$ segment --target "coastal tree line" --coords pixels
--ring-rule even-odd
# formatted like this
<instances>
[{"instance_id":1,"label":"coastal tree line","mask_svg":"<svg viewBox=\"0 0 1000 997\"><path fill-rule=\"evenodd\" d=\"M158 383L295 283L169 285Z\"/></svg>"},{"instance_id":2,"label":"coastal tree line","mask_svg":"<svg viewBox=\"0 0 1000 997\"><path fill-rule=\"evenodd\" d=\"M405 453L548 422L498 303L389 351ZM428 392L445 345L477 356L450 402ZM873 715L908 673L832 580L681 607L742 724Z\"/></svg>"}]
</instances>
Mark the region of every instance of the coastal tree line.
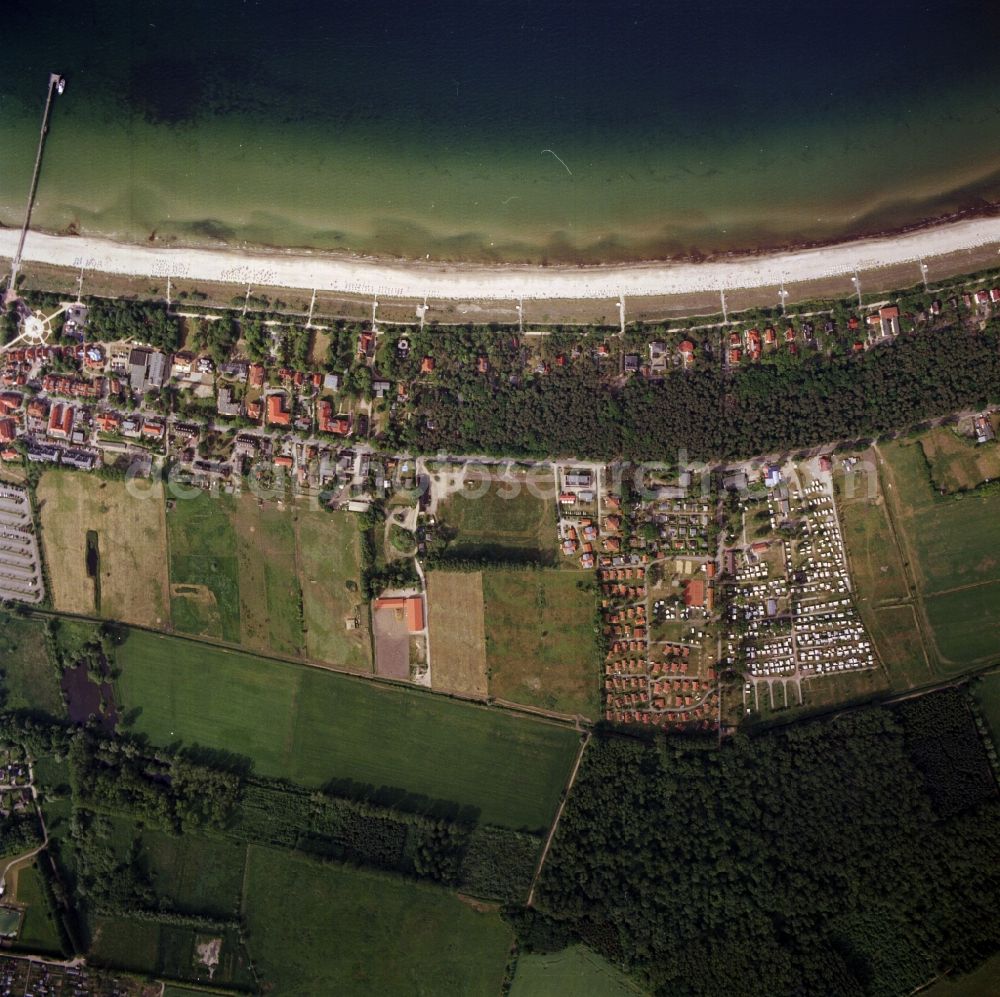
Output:
<instances>
[{"instance_id":1,"label":"coastal tree line","mask_svg":"<svg viewBox=\"0 0 1000 997\"><path fill-rule=\"evenodd\" d=\"M710 366L671 374L657 382L634 377L616 388L589 355L583 355L543 375L525 378L514 357L495 349L489 375L481 376L472 364L439 364L434 376L411 384L409 405L396 409L383 442L388 447L420 452L477 453L535 457L570 455L603 459L668 460L684 449L692 459L723 460L808 447L828 442L880 435L964 408L977 408L1000 398L1000 327L997 322L974 332L955 325L932 335L908 334L862 353L829 358L811 356L791 365L748 365L729 372Z\"/></svg>"}]
</instances>

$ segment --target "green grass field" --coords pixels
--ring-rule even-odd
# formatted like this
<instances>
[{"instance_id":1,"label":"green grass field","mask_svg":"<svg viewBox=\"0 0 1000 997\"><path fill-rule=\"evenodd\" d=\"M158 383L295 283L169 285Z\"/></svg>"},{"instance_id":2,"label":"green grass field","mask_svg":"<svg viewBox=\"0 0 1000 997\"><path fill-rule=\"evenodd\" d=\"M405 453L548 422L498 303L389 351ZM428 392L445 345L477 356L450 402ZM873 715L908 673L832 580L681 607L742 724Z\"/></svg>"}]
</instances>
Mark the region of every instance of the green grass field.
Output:
<instances>
[{"instance_id":1,"label":"green grass field","mask_svg":"<svg viewBox=\"0 0 1000 997\"><path fill-rule=\"evenodd\" d=\"M61 953L60 937L51 910L43 890L40 875L32 863L21 868L17 876L17 901L27 907L18 940L19 947L34 951L57 954Z\"/></svg>"},{"instance_id":2,"label":"green grass field","mask_svg":"<svg viewBox=\"0 0 1000 997\"><path fill-rule=\"evenodd\" d=\"M214 497L201 492L197 497L174 501L167 513L172 618L175 628L185 633L209 635L238 643L241 637L239 583L236 533L230 519L235 510L235 500L225 495Z\"/></svg>"},{"instance_id":3,"label":"green grass field","mask_svg":"<svg viewBox=\"0 0 1000 997\"><path fill-rule=\"evenodd\" d=\"M599 710L599 667L593 630L596 605L595 593L578 589L579 575L554 569L537 571L485 571L482 575L489 691L496 698L594 718Z\"/></svg>"},{"instance_id":4,"label":"green grass field","mask_svg":"<svg viewBox=\"0 0 1000 997\"><path fill-rule=\"evenodd\" d=\"M236 538L242 643L253 650L272 651L287 655L299 655L303 647L303 627L300 612L299 584L296 567L296 542L291 509L271 502L262 504L249 492L235 499L230 519Z\"/></svg>"},{"instance_id":5,"label":"green grass field","mask_svg":"<svg viewBox=\"0 0 1000 997\"><path fill-rule=\"evenodd\" d=\"M510 993L511 997L577 997L582 994L591 997L623 997L645 993L637 983L584 945L575 945L557 953L545 954L523 954L519 956Z\"/></svg>"},{"instance_id":6,"label":"green grass field","mask_svg":"<svg viewBox=\"0 0 1000 997\"><path fill-rule=\"evenodd\" d=\"M526 561L535 561L545 564L555 564L557 560L557 533L554 501L533 496L522 484L518 495L511 498L503 498L511 489L503 482L491 484L488 491L480 496L478 487L471 492L477 497L469 497L463 492L456 493L443 502L438 511L438 518L449 527L457 531L457 536L448 547L446 556L455 559Z\"/></svg>"},{"instance_id":7,"label":"green grass field","mask_svg":"<svg viewBox=\"0 0 1000 997\"><path fill-rule=\"evenodd\" d=\"M876 605L906 600L909 595L901 559L888 522L882 496L871 499L860 496L841 500L839 504L844 540L849 550L852 572L858 587L860 599Z\"/></svg>"},{"instance_id":8,"label":"green grass field","mask_svg":"<svg viewBox=\"0 0 1000 997\"><path fill-rule=\"evenodd\" d=\"M863 622L875 645L893 689L905 690L931 680L936 674L925 653L923 636L917 622L900 552L889 521L885 498L875 476L870 479L859 477L856 494L850 496L843 483L838 482L838 503L844 540L847 547L857 606ZM870 461L875 459L870 451L864 456ZM876 489L868 495L868 483Z\"/></svg>"},{"instance_id":9,"label":"green grass field","mask_svg":"<svg viewBox=\"0 0 1000 997\"><path fill-rule=\"evenodd\" d=\"M244 903L251 953L263 978L285 997L325 994L377 995L450 994L499 994L513 937L497 912L479 912L440 888L344 866L326 865L284 852L251 846Z\"/></svg>"},{"instance_id":10,"label":"green grass field","mask_svg":"<svg viewBox=\"0 0 1000 997\"><path fill-rule=\"evenodd\" d=\"M159 963L158 958L160 927L154 923L108 918L97 918L90 925L91 930L88 957L96 965L105 965L151 974L157 971Z\"/></svg>"},{"instance_id":11,"label":"green grass field","mask_svg":"<svg viewBox=\"0 0 1000 997\"><path fill-rule=\"evenodd\" d=\"M302 592L306 650L309 658L352 670L367 672L372 671L372 655L368 624L368 607L362 603L358 592L360 575L360 537L356 515L349 513L296 509L294 527L297 544L299 573ZM349 630L344 622L349 617L357 619L359 627Z\"/></svg>"},{"instance_id":12,"label":"green grass field","mask_svg":"<svg viewBox=\"0 0 1000 997\"><path fill-rule=\"evenodd\" d=\"M247 988L252 980L246 957L235 931L218 934L211 932L199 932L194 929L125 918L96 916L89 924L90 945L88 951L88 961L95 965L112 967L139 973L204 983L231 984ZM222 937L219 963L213 975L197 962L196 947L199 940Z\"/></svg>"},{"instance_id":13,"label":"green grass field","mask_svg":"<svg viewBox=\"0 0 1000 997\"><path fill-rule=\"evenodd\" d=\"M922 591L926 594L952 589L962 585L1000 579L1000 494L990 493L950 497L941 496L932 490L921 448L917 443L893 443L883 447L882 452L891 469L892 481L897 491L894 495L908 539L916 554L918 573Z\"/></svg>"},{"instance_id":14,"label":"green grass field","mask_svg":"<svg viewBox=\"0 0 1000 997\"><path fill-rule=\"evenodd\" d=\"M954 430L944 427L937 427L922 435L920 444L930 469L931 479L935 486L948 492L974 488L985 481L1000 477L1000 444L993 442L983 445L977 444L970 438L958 435Z\"/></svg>"},{"instance_id":15,"label":"green grass field","mask_svg":"<svg viewBox=\"0 0 1000 997\"><path fill-rule=\"evenodd\" d=\"M180 741L251 757L261 775L286 778L310 786L321 786L333 779L350 779L377 787L397 787L413 793L479 808L483 822L535 829L549 825L573 759L578 737L572 730L414 691L381 685L304 667L270 662L242 653L198 645L176 638L133 632L117 652L117 693L124 710L141 708L133 730L159 744Z\"/></svg>"},{"instance_id":16,"label":"green grass field","mask_svg":"<svg viewBox=\"0 0 1000 997\"><path fill-rule=\"evenodd\" d=\"M920 443L889 443L882 448L898 527L904 534L904 541L944 669L954 671L1000 656L1000 493L989 492L950 497L938 495L931 486L927 464Z\"/></svg>"},{"instance_id":17,"label":"green grass field","mask_svg":"<svg viewBox=\"0 0 1000 997\"><path fill-rule=\"evenodd\" d=\"M914 615L914 607L908 604L893 607L885 606L877 608L863 605L859 607L863 623L874 641L893 688L901 690L909 689L932 681L936 676L933 666L926 657L923 638Z\"/></svg>"},{"instance_id":18,"label":"green grass field","mask_svg":"<svg viewBox=\"0 0 1000 997\"><path fill-rule=\"evenodd\" d=\"M997 982L1000 977L1000 953L992 957L971 973L951 979L940 980L920 993L925 997L995 997L1000 989Z\"/></svg>"},{"instance_id":19,"label":"green grass field","mask_svg":"<svg viewBox=\"0 0 1000 997\"><path fill-rule=\"evenodd\" d=\"M985 719L989 725L995 742L1000 751L1000 672L992 672L979 677L973 682L971 690Z\"/></svg>"},{"instance_id":20,"label":"green grass field","mask_svg":"<svg viewBox=\"0 0 1000 997\"><path fill-rule=\"evenodd\" d=\"M0 612L0 688L5 709L31 709L43 711L57 717L62 717L65 711L54 664L50 662L44 638L43 624L39 621L23 619Z\"/></svg>"},{"instance_id":21,"label":"green grass field","mask_svg":"<svg viewBox=\"0 0 1000 997\"><path fill-rule=\"evenodd\" d=\"M213 915L221 918L232 917L238 910L246 849L242 843L223 837L178 836L156 831L144 831L141 839L143 860L149 871L152 884L158 896L167 897L173 907L184 913Z\"/></svg>"},{"instance_id":22,"label":"green grass field","mask_svg":"<svg viewBox=\"0 0 1000 997\"><path fill-rule=\"evenodd\" d=\"M936 594L925 599L926 612L934 632L938 647L944 657L960 664L975 661L1000 661L1000 580L948 593Z\"/></svg>"}]
</instances>

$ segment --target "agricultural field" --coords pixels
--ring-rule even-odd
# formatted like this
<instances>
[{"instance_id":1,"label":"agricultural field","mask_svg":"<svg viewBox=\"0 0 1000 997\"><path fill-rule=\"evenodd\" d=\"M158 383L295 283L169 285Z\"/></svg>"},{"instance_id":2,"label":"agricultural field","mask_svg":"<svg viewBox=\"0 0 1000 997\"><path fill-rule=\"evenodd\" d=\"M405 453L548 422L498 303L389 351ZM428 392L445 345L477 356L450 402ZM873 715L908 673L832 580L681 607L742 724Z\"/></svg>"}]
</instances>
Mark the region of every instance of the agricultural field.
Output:
<instances>
[{"instance_id":1,"label":"agricultural field","mask_svg":"<svg viewBox=\"0 0 1000 997\"><path fill-rule=\"evenodd\" d=\"M360 537L356 516L345 512L330 512L297 508L294 514L294 528L304 621L306 654L309 659L331 663L341 668L370 673L372 669L372 650L367 606L362 602L359 592L360 568Z\"/></svg>"},{"instance_id":2,"label":"agricultural field","mask_svg":"<svg viewBox=\"0 0 1000 997\"><path fill-rule=\"evenodd\" d=\"M945 659L958 663L1000 661L1000 580L936 595L925 600L927 616L940 652Z\"/></svg>"},{"instance_id":3,"label":"agricultural field","mask_svg":"<svg viewBox=\"0 0 1000 997\"><path fill-rule=\"evenodd\" d=\"M50 661L45 641L42 622L20 618L0 612L0 701L7 710L26 709L43 711L57 717L63 717L64 707L54 663Z\"/></svg>"},{"instance_id":4,"label":"agricultural field","mask_svg":"<svg viewBox=\"0 0 1000 997\"><path fill-rule=\"evenodd\" d=\"M482 573L482 582L485 610L485 630L490 696L560 712L595 717L599 709L599 675L594 630L596 599L594 592L581 587L578 573L543 570L493 570Z\"/></svg>"},{"instance_id":5,"label":"agricultural field","mask_svg":"<svg viewBox=\"0 0 1000 997\"><path fill-rule=\"evenodd\" d=\"M378 787L397 787L410 793L476 808L483 822L536 829L549 825L573 759L578 736L570 729L411 690L384 686L308 667L266 661L241 652L192 644L178 638L135 632L117 650L116 698L123 712L140 709L132 730L156 743L181 742L252 758L258 773L318 787L338 778Z\"/></svg>"},{"instance_id":6,"label":"agricultural field","mask_svg":"<svg viewBox=\"0 0 1000 997\"><path fill-rule=\"evenodd\" d=\"M248 492L234 499L231 520L236 539L240 608L241 644L253 650L270 651L293 656L301 653L303 644L302 602L296 566L296 540L291 509L283 503L264 502Z\"/></svg>"},{"instance_id":7,"label":"agricultural field","mask_svg":"<svg viewBox=\"0 0 1000 997\"><path fill-rule=\"evenodd\" d=\"M584 993L590 997L627 997L644 993L635 981L584 945L575 945L555 953L523 954L519 956L509 997L575 997Z\"/></svg>"},{"instance_id":8,"label":"agricultural field","mask_svg":"<svg viewBox=\"0 0 1000 997\"><path fill-rule=\"evenodd\" d=\"M1000 656L1000 549L1000 492L990 490L951 497L939 496L932 487L921 445L911 442L898 442L882 446L883 474L889 485L893 517L919 589L923 611L934 636L942 669L953 672Z\"/></svg>"},{"instance_id":9,"label":"agricultural field","mask_svg":"<svg viewBox=\"0 0 1000 997\"><path fill-rule=\"evenodd\" d=\"M484 697L488 694L482 573L476 572L451 572L436 570L427 573L428 618L432 663L431 681L434 688Z\"/></svg>"},{"instance_id":10,"label":"agricultural field","mask_svg":"<svg viewBox=\"0 0 1000 997\"><path fill-rule=\"evenodd\" d=\"M97 916L89 922L88 961L93 965L119 968L150 975L162 975L170 978L232 985L247 988L253 982L247 958L235 931L215 932L127 918ZM198 961L198 945L214 939L221 939L219 962L212 972Z\"/></svg>"},{"instance_id":11,"label":"agricultural field","mask_svg":"<svg viewBox=\"0 0 1000 997\"><path fill-rule=\"evenodd\" d=\"M241 637L239 573L236 534L231 521L236 501L229 496L200 493L194 497L171 501L167 506L171 608L173 623L177 630L190 634L211 636L238 643Z\"/></svg>"},{"instance_id":12,"label":"agricultural field","mask_svg":"<svg viewBox=\"0 0 1000 997\"><path fill-rule=\"evenodd\" d=\"M889 518L889 511L876 474L870 477L859 477L853 490L845 490L845 482L838 481L838 505L854 588L856 604L865 627L872 639L894 689L905 690L932 680L936 674L928 656L899 549ZM874 456L869 451L865 456L868 461L874 462Z\"/></svg>"},{"instance_id":13,"label":"agricultural field","mask_svg":"<svg viewBox=\"0 0 1000 997\"><path fill-rule=\"evenodd\" d=\"M246 853L245 845L227 838L212 836L201 837L189 834L178 836L159 831L144 831L140 837L144 863L148 870L153 888L159 896L168 897L175 908L184 913L213 915L222 918L232 917L238 908Z\"/></svg>"},{"instance_id":14,"label":"agricultural field","mask_svg":"<svg viewBox=\"0 0 1000 997\"><path fill-rule=\"evenodd\" d=\"M510 483L493 481L484 493L482 487L475 487L468 492L458 491L439 505L437 513L439 521L457 534L448 546L445 557L453 559L536 562L548 565L556 565L558 556L555 500L535 497L520 481L516 482L520 492L513 497L506 497L514 490Z\"/></svg>"},{"instance_id":15,"label":"agricultural field","mask_svg":"<svg viewBox=\"0 0 1000 997\"><path fill-rule=\"evenodd\" d=\"M18 938L18 947L54 954L61 954L60 936L49 905L44 893L40 875L33 863L19 867L16 873L16 902L26 907L24 918Z\"/></svg>"},{"instance_id":16,"label":"agricultural field","mask_svg":"<svg viewBox=\"0 0 1000 997\"><path fill-rule=\"evenodd\" d=\"M91 615L97 612L106 618L155 627L167 625L170 617L166 560L166 531L162 485L143 482L141 495L130 494L125 482L107 480L96 475L47 470L42 476L36 489L41 523L41 537L55 609ZM96 552L91 552L96 578L88 574L88 532L96 538Z\"/></svg>"},{"instance_id":17,"label":"agricultural field","mask_svg":"<svg viewBox=\"0 0 1000 997\"><path fill-rule=\"evenodd\" d=\"M244 910L248 928L248 946L262 977L284 996L350 992L386 995L437 994L499 994L514 936L495 910L477 910L441 888L345 866L322 864L304 857L254 846L249 851Z\"/></svg>"},{"instance_id":18,"label":"agricultural field","mask_svg":"<svg viewBox=\"0 0 1000 997\"><path fill-rule=\"evenodd\" d=\"M920 445L924 453L933 485L938 489L951 493L975 488L983 482L1000 478L1000 446L995 442L980 445L946 427L935 427L920 437Z\"/></svg>"},{"instance_id":19,"label":"agricultural field","mask_svg":"<svg viewBox=\"0 0 1000 997\"><path fill-rule=\"evenodd\" d=\"M181 632L220 638L253 650L294 657L302 655L352 670L371 672L371 649L367 610L359 599L359 537L355 518L345 513L334 514L278 502L264 502L248 492L238 496L204 494L168 505L172 607L174 626Z\"/></svg>"},{"instance_id":20,"label":"agricultural field","mask_svg":"<svg viewBox=\"0 0 1000 997\"><path fill-rule=\"evenodd\" d=\"M862 620L878 651L893 688L903 690L930 683L937 677L922 635L915 608L911 602L903 605L876 607L863 605L859 607Z\"/></svg>"}]
</instances>

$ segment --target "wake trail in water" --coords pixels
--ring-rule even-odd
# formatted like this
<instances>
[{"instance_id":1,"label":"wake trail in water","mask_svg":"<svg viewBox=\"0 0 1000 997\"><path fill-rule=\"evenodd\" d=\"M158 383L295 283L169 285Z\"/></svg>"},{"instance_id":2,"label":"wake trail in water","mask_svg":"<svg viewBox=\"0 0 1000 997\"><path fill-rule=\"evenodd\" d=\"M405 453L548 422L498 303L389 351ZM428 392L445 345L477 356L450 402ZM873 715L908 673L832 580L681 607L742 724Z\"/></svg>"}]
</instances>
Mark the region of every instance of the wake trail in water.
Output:
<instances>
[{"instance_id":1,"label":"wake trail in water","mask_svg":"<svg viewBox=\"0 0 1000 997\"><path fill-rule=\"evenodd\" d=\"M563 165L567 172L572 176L573 174L567 164L553 150L549 149L545 149L541 150L542 154L548 153L552 155L562 165Z\"/></svg>"}]
</instances>

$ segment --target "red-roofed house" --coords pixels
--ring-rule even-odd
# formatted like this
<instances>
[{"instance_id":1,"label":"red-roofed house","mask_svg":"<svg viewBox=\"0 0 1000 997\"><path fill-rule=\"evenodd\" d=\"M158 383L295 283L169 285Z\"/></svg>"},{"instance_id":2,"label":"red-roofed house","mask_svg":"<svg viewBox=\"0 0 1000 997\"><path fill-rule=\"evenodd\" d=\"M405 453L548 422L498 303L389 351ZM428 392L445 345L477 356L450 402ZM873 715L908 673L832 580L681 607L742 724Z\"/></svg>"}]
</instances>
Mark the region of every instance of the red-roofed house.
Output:
<instances>
[{"instance_id":1,"label":"red-roofed house","mask_svg":"<svg viewBox=\"0 0 1000 997\"><path fill-rule=\"evenodd\" d=\"M73 410L71 406L58 403L52 406L49 416L48 429L49 435L61 438L67 438L71 435L73 420Z\"/></svg>"},{"instance_id":2,"label":"red-roofed house","mask_svg":"<svg viewBox=\"0 0 1000 997\"><path fill-rule=\"evenodd\" d=\"M267 422L274 425L288 426L291 421L291 416L285 407L285 396L278 394L273 394L268 396L267 401Z\"/></svg>"},{"instance_id":3,"label":"red-roofed house","mask_svg":"<svg viewBox=\"0 0 1000 997\"><path fill-rule=\"evenodd\" d=\"M99 412L95 417L95 422L99 430L106 433L114 433L118 431L121 420L117 414L112 412Z\"/></svg>"},{"instance_id":4,"label":"red-roofed house","mask_svg":"<svg viewBox=\"0 0 1000 997\"><path fill-rule=\"evenodd\" d=\"M388 609L404 612L406 617L408 632L413 633L424 630L424 609L422 595L413 595L406 597L383 597L375 600L373 604L373 611Z\"/></svg>"},{"instance_id":5,"label":"red-roofed house","mask_svg":"<svg viewBox=\"0 0 1000 997\"><path fill-rule=\"evenodd\" d=\"M334 416L331 402L322 399L317 405L317 419L319 431L342 436L348 435L350 428L350 417L346 415L340 415Z\"/></svg>"}]
</instances>

